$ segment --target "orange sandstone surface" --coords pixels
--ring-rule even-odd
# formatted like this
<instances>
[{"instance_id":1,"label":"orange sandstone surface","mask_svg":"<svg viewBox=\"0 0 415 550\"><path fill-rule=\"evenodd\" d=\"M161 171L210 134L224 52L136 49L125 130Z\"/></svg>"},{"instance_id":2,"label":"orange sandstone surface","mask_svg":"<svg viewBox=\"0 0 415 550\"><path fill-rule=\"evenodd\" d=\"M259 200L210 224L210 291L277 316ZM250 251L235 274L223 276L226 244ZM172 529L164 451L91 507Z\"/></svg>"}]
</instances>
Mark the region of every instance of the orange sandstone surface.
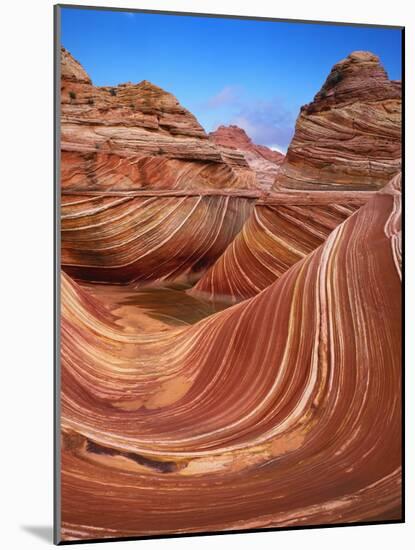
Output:
<instances>
[{"instance_id":1,"label":"orange sandstone surface","mask_svg":"<svg viewBox=\"0 0 415 550\"><path fill-rule=\"evenodd\" d=\"M332 232L324 244L299 261L257 296L185 327L162 328L158 322L152 330L131 332L119 325L115 316L65 274L62 278L62 535L65 540L331 523L399 519L401 512L401 410L399 404L401 378L400 241L400 182L399 177Z\"/></svg>"},{"instance_id":2,"label":"orange sandstone surface","mask_svg":"<svg viewBox=\"0 0 415 550\"><path fill-rule=\"evenodd\" d=\"M322 87L310 104L303 106L296 124L295 133L282 166L277 176L274 188L307 189L336 189L375 190L384 186L401 168L401 82L389 79L377 56L369 52L356 51L334 66Z\"/></svg>"}]
</instances>

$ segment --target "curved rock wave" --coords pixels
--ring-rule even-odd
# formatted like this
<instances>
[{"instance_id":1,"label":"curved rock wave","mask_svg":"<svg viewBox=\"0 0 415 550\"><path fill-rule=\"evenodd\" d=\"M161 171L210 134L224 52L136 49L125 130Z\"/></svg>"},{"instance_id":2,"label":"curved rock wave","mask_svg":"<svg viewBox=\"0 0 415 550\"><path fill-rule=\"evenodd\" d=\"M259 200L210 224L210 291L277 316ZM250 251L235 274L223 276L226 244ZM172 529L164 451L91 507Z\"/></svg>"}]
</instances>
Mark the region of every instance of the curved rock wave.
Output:
<instances>
[{"instance_id":1,"label":"curved rock wave","mask_svg":"<svg viewBox=\"0 0 415 550\"><path fill-rule=\"evenodd\" d=\"M131 333L122 330L113 314L66 275L62 275L62 488L63 536L65 540L348 522L399 519L401 512L401 413L400 204L399 177L332 232L324 244L299 261L259 295L184 328Z\"/></svg>"},{"instance_id":2,"label":"curved rock wave","mask_svg":"<svg viewBox=\"0 0 415 550\"><path fill-rule=\"evenodd\" d=\"M189 292L194 296L202 297L213 302L235 303L254 296L278 279L293 265L322 244L334 229L369 199L373 194L369 192L297 192L276 193L256 203L250 216L239 233L221 256Z\"/></svg>"},{"instance_id":3,"label":"curved rock wave","mask_svg":"<svg viewBox=\"0 0 415 550\"><path fill-rule=\"evenodd\" d=\"M241 232L191 291L191 295L206 298L215 303L234 303L253 296L271 284L291 266L321 244L335 227L366 202L371 193L383 187L400 169L402 148L401 105L401 83L389 79L377 56L369 52L354 52L334 66L324 84L311 103L302 107L296 125L295 134L269 193L263 195L256 204L251 216L246 222Z\"/></svg>"},{"instance_id":4,"label":"curved rock wave","mask_svg":"<svg viewBox=\"0 0 415 550\"><path fill-rule=\"evenodd\" d=\"M255 190L255 175L246 167L236 173L229 164L197 161L190 162L185 160L163 156L134 155L123 157L111 152L86 152L68 151L62 153L62 168L61 173L63 190L68 192L91 191L100 192L119 191L164 190L215 191L240 190L242 194L248 190Z\"/></svg>"},{"instance_id":5,"label":"curved rock wave","mask_svg":"<svg viewBox=\"0 0 415 550\"><path fill-rule=\"evenodd\" d=\"M179 280L193 282L220 256L239 231L251 212L253 199L248 197L221 195L191 195L165 196L161 195L139 196L135 194L104 194L100 192L86 194L63 194L61 213L61 265L66 272L77 279L93 281L116 282Z\"/></svg>"}]
</instances>

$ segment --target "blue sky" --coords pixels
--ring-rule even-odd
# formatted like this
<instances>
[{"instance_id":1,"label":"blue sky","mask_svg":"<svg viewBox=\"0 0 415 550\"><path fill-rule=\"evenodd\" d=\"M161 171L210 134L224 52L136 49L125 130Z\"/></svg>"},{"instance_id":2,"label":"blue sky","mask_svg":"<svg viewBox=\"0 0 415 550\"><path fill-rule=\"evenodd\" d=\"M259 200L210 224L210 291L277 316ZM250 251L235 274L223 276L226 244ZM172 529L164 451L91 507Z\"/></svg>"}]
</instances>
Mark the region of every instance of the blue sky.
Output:
<instances>
[{"instance_id":1,"label":"blue sky","mask_svg":"<svg viewBox=\"0 0 415 550\"><path fill-rule=\"evenodd\" d=\"M391 79L401 79L401 30L375 28L185 16L63 8L61 17L62 43L85 68L95 85L116 85L127 81L136 82L146 79L174 94L183 106L191 111L207 131L213 131L218 125L234 123L244 128L256 143L264 144L285 151L291 139L296 119L301 105L310 102L323 83L333 65L354 50L368 50L379 56Z\"/></svg>"}]
</instances>

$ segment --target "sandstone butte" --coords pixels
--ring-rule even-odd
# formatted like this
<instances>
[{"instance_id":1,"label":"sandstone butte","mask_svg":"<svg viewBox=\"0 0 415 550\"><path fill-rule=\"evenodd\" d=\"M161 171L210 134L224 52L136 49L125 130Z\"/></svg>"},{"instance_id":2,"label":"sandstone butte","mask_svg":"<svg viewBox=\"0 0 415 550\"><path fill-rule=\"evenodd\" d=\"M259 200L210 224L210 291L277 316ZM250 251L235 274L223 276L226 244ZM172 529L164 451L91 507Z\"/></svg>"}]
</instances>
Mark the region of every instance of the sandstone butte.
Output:
<instances>
[{"instance_id":1,"label":"sandstone butte","mask_svg":"<svg viewBox=\"0 0 415 550\"><path fill-rule=\"evenodd\" d=\"M137 84L124 84L114 87L96 87L80 64L62 47L61 56L61 178L62 200L62 267L77 279L110 282L120 282L164 280L193 280L218 258L237 234L248 217L255 199L260 193L260 187L243 154L235 152L233 165L228 162L191 113L180 105L173 95L145 80ZM238 169L233 168L239 157Z\"/></svg>"},{"instance_id":2,"label":"sandstone butte","mask_svg":"<svg viewBox=\"0 0 415 550\"><path fill-rule=\"evenodd\" d=\"M303 106L296 123L295 133L275 182L274 189L286 188L295 189L339 189L374 190L382 188L401 168L401 82L389 80L377 56L369 52L355 51L333 67L321 89L310 104Z\"/></svg>"},{"instance_id":3,"label":"sandstone butte","mask_svg":"<svg viewBox=\"0 0 415 550\"><path fill-rule=\"evenodd\" d=\"M191 325L180 328L154 321L142 310L140 323L147 319L148 332L126 330L115 315L66 274L62 275L62 472L62 539L66 540L328 524L394 520L401 518L401 316L400 175L331 233L324 243L286 270L283 275L256 296Z\"/></svg>"},{"instance_id":4,"label":"sandstone butte","mask_svg":"<svg viewBox=\"0 0 415 550\"><path fill-rule=\"evenodd\" d=\"M112 87L95 87L86 72L67 50L61 49L61 145L62 159L61 186L63 190L80 191L113 191L149 189L156 190L224 190L229 189L254 190L258 187L254 175L241 153L237 174L223 158L221 152L211 140L193 115L179 104L173 95L145 80L137 84L127 83Z\"/></svg>"},{"instance_id":5,"label":"sandstone butte","mask_svg":"<svg viewBox=\"0 0 415 550\"><path fill-rule=\"evenodd\" d=\"M258 181L265 189L269 189L272 185L278 172L280 166L284 159L284 155L265 146L254 144L251 139L242 128L235 125L231 125L227 126L221 125L215 131L210 133L209 137L221 150L224 157L237 168L239 164L240 155L236 155L236 159L234 163L235 154L236 153L242 153L251 169L255 172Z\"/></svg>"},{"instance_id":6,"label":"sandstone butte","mask_svg":"<svg viewBox=\"0 0 415 550\"><path fill-rule=\"evenodd\" d=\"M382 188L389 179L401 169L401 96L400 83L389 80L377 57L368 52L354 52L334 66L322 88L316 95L313 102L303 107L297 120L294 137L269 193L258 200L250 216L237 236L222 255L189 293L195 297L201 297L216 302L237 302L257 294L278 278L291 266L325 241L333 229L367 201L376 190Z\"/></svg>"}]
</instances>

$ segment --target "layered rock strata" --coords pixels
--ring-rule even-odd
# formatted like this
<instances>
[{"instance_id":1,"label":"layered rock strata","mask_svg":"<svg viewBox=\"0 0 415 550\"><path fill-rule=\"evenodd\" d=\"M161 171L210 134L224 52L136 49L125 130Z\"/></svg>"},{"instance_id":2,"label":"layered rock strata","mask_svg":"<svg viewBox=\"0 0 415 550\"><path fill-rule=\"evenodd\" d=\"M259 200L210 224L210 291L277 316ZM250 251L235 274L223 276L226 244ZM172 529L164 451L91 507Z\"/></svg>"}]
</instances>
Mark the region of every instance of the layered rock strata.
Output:
<instances>
[{"instance_id":1,"label":"layered rock strata","mask_svg":"<svg viewBox=\"0 0 415 550\"><path fill-rule=\"evenodd\" d=\"M215 131L210 133L209 137L216 145L220 147L223 155L228 161L238 167L241 165L239 155L241 154L251 169L255 172L257 180L262 187L266 190L270 188L273 183L281 165L284 159L284 155L265 146L254 144L243 129L235 125L225 126L221 125ZM243 168L246 165L242 164Z\"/></svg>"},{"instance_id":2,"label":"layered rock strata","mask_svg":"<svg viewBox=\"0 0 415 550\"><path fill-rule=\"evenodd\" d=\"M241 154L241 164L236 171L224 158L220 150L209 138L194 116L179 104L173 95L145 80L137 84L128 83L113 87L95 87L82 66L63 48L61 54L61 178L62 200L62 267L77 279L108 282L121 282L166 280L193 280L218 258L239 231L250 212L253 200L259 195L255 176Z\"/></svg>"},{"instance_id":3,"label":"layered rock strata","mask_svg":"<svg viewBox=\"0 0 415 550\"><path fill-rule=\"evenodd\" d=\"M375 190L382 187L400 170L402 153L401 148L401 82L390 81L377 56L369 52L355 51L334 66L321 89L310 104L303 106L296 124L295 133L275 182L274 188L313 189L336 189Z\"/></svg>"},{"instance_id":4,"label":"layered rock strata","mask_svg":"<svg viewBox=\"0 0 415 550\"><path fill-rule=\"evenodd\" d=\"M114 316L94 297L64 274L62 278L62 486L62 538L66 540L277 527L401 519L401 340L400 177L396 179L332 232L324 244L296 263L265 290L253 298L186 327L133 332L125 330Z\"/></svg>"},{"instance_id":5,"label":"layered rock strata","mask_svg":"<svg viewBox=\"0 0 415 550\"><path fill-rule=\"evenodd\" d=\"M223 195L181 195L173 196L153 195L149 196L101 194L88 195L64 195L61 210L61 263L66 272L77 279L92 281L127 283L132 281L149 282L171 281L194 282L225 250L239 232L252 209L252 199L244 197Z\"/></svg>"},{"instance_id":6,"label":"layered rock strata","mask_svg":"<svg viewBox=\"0 0 415 550\"><path fill-rule=\"evenodd\" d=\"M61 183L62 190L97 190L181 188L222 189L233 188L250 189L255 188L255 177L248 168L242 173L235 174L230 165L223 161L220 150L214 145L196 119L189 111L182 107L173 95L145 80L137 84L127 83L112 87L95 87L81 66L66 50L62 48L61 65L61 162L62 166Z\"/></svg>"},{"instance_id":7,"label":"layered rock strata","mask_svg":"<svg viewBox=\"0 0 415 550\"><path fill-rule=\"evenodd\" d=\"M328 191L323 193L306 191L276 193L262 200L258 200L250 216L240 232L230 244L222 255L209 269L189 292L192 296L202 298L217 303L234 303L256 295L280 277L293 265L306 256L325 241L333 230L366 202L372 196L373 192Z\"/></svg>"},{"instance_id":8,"label":"layered rock strata","mask_svg":"<svg viewBox=\"0 0 415 550\"><path fill-rule=\"evenodd\" d=\"M401 106L400 83L389 80L377 57L368 52L355 52L334 66L325 83L312 103L303 107L297 121L294 137L269 193L262 196L240 233L218 260L191 291L191 295L208 298L214 302L236 302L250 297L263 290L297 261L309 253L326 239L335 226L343 221L354 211L365 203L371 192L382 187L399 169L401 162Z\"/></svg>"}]
</instances>

